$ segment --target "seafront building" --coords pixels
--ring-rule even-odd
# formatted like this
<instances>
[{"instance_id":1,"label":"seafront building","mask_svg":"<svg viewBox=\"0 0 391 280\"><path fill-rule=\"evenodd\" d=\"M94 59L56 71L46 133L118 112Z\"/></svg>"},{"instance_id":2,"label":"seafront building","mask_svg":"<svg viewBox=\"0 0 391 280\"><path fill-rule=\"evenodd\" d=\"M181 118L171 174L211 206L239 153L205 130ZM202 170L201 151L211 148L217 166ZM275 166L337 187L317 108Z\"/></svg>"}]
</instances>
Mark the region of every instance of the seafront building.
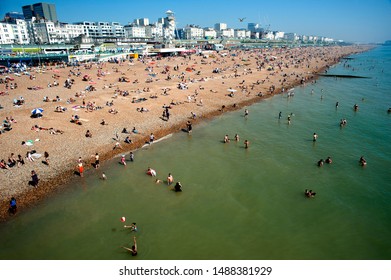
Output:
<instances>
[{"instance_id":1,"label":"seafront building","mask_svg":"<svg viewBox=\"0 0 391 280\"><path fill-rule=\"evenodd\" d=\"M26 5L22 7L24 17L27 20L34 18L38 19L38 20L42 19L54 22L58 22L56 9L54 4L42 3L35 3L37 4L30 5Z\"/></svg>"},{"instance_id":2,"label":"seafront building","mask_svg":"<svg viewBox=\"0 0 391 280\"><path fill-rule=\"evenodd\" d=\"M77 42L83 35L83 40L87 40L96 44L100 44L106 42L122 43L139 42L163 42L171 44L176 40L186 40L190 41L199 40L211 40L215 39L226 40L253 40L280 41L314 43L332 43L333 39L315 36L298 35L295 33L287 33L280 31L274 31L270 30L270 25L263 27L257 23L248 23L247 29L235 29L231 28L225 23L217 23L213 27L203 27L193 24L188 24L183 28L177 28L174 12L168 10L165 17L159 18L153 23L147 18L137 18L125 25L118 22L99 22L83 21L72 23L63 23L58 20L55 5L46 3L37 3L30 5L26 5L22 7L23 14L16 12L10 12L5 15L4 19L0 24L0 44L71 44Z\"/></svg>"}]
</instances>

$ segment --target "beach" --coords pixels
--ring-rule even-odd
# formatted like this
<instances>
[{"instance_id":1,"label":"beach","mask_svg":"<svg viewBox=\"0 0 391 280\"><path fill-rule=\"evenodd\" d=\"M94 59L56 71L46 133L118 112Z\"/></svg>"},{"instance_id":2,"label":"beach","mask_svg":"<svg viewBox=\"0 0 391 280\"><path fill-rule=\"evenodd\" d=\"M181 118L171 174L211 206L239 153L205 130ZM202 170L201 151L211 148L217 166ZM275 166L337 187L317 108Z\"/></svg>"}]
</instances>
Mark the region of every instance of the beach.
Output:
<instances>
[{"instance_id":1,"label":"beach","mask_svg":"<svg viewBox=\"0 0 391 280\"><path fill-rule=\"evenodd\" d=\"M0 135L1 146L0 159L7 161L11 154L25 156L28 151L34 150L40 155L32 163L26 159L24 165L0 170L0 180L4 183L0 186L1 198L1 219L6 220L9 216L7 207L12 196L18 200L18 211L22 211L59 190L68 180L80 176L74 173L80 157L86 169L94 168L95 154L99 154L101 162L139 148L149 141L151 133L158 139L187 127L185 122L190 121L194 129L198 123L231 110L242 110L247 106L279 93L287 91L296 85L310 83L329 66L336 64L343 57L368 50L370 47L348 46L346 47L311 47L290 49L286 48L240 51L228 51L201 56L158 58L151 57L133 61L125 61L118 63L89 63L74 67L61 65L30 69L27 74L8 74L12 79L9 83L17 83L17 89L5 89L5 84L0 84L0 91L8 92L0 97L0 116L3 121L7 117L15 120L12 124L12 129ZM32 169L39 175L39 186L35 188L28 185ZM30 118L31 111L36 108L43 108L42 118ZM164 107L169 107L169 119L162 117ZM23 105L14 106L13 101L22 97ZM43 163L45 150L49 155L49 164ZM72 82L70 89L63 87L67 79ZM73 115L78 115L78 121L81 125L71 121ZM127 135L133 141L129 144L124 142ZM59 106L67 109L60 112L54 110ZM92 133L91 137L84 136L88 130ZM139 133L130 132L134 126ZM131 133L121 133L124 128ZM121 145L114 149L117 142ZM43 101L46 96L49 101ZM56 80L58 85L53 85ZM104 118L105 124L101 124Z\"/></svg>"}]
</instances>

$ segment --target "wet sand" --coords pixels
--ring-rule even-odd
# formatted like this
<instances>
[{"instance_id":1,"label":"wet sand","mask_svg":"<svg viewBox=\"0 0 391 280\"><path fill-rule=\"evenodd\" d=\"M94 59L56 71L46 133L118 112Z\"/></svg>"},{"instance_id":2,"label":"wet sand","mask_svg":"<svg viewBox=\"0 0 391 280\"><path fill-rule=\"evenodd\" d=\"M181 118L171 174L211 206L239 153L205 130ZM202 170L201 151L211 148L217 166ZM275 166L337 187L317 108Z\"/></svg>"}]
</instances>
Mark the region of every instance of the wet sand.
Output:
<instances>
[{"instance_id":1,"label":"wet sand","mask_svg":"<svg viewBox=\"0 0 391 280\"><path fill-rule=\"evenodd\" d=\"M0 92L8 92L0 97L0 118L12 117L16 122L12 124L12 130L0 135L0 158L7 162L12 152L15 159L19 153L24 159L25 165L0 170L1 187L0 220L5 220L11 217L8 213L9 200L14 196L18 203L18 212L24 211L41 200L62 189L69 180L81 180L75 172L78 158L82 159L86 170L93 168L95 153L99 153L101 162L121 154L128 156L129 151L139 148L147 142L151 133L158 139L168 134L180 131L186 127L186 121L192 121L194 134L198 122L207 120L228 111L237 110L278 93L285 92L296 85L310 83L327 67L337 63L341 58L351 54L366 51L370 47L358 46L341 47L309 47L305 48L240 51L224 51L225 55L215 53L205 56L178 57L157 59L153 57L131 62L127 61L120 63L83 64L78 67L70 67L63 65L47 66L42 69L34 68L28 70L30 75L7 74L13 79L8 85L17 83L17 89L6 89L5 84L0 84ZM32 170L36 171L40 180L38 188L34 188L28 185ZM25 159L26 153L32 150L43 156L32 162ZM34 108L44 108L43 118L30 118L31 112ZM170 119L166 120L162 118L163 106L170 106ZM13 106L13 100L23 96L24 104L18 107ZM79 115L81 125L70 122L72 115ZM70 89L63 87L67 78L74 81ZM135 126L139 133L122 134L123 127L130 132ZM49 153L49 166L43 162L45 150ZM120 149L114 149L116 133L119 137ZM83 104L83 100L86 105L90 103L94 105L94 110L87 110ZM54 112L58 105L66 108L65 112ZM49 128L63 131L63 133L51 134ZM130 145L124 142L126 135L133 141ZM87 129L92 133L92 137L85 137ZM87 86L93 86L97 90L87 91ZM30 140L33 145L29 146L21 144ZM187 89L178 89L181 82ZM115 114L109 113L109 109L119 111ZM57 95L61 101L52 101ZM147 112L140 112L140 108L146 108ZM100 124L103 118L108 125ZM88 76L87 81L83 81L83 76ZM53 86L54 81L58 82L59 86ZM50 102L42 101L47 96ZM196 113L196 118L192 119L192 113ZM31 129L36 125L42 129ZM36 79L30 79L31 74ZM234 96L229 96L232 90ZM111 101L113 106L107 106ZM124 91L129 95L123 96ZM213 73L217 67L217 73Z\"/></svg>"}]
</instances>

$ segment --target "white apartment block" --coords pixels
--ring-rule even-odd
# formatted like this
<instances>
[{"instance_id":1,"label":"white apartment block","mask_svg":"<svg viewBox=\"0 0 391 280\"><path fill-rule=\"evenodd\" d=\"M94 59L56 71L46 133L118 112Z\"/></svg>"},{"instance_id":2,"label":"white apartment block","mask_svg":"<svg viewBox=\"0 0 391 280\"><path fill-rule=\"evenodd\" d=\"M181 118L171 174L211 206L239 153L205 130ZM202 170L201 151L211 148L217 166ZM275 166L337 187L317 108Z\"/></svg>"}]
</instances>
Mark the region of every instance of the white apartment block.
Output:
<instances>
[{"instance_id":1,"label":"white apartment block","mask_svg":"<svg viewBox=\"0 0 391 280\"><path fill-rule=\"evenodd\" d=\"M204 38L204 29L201 28L197 26L191 25L189 25L184 28L184 39L200 39Z\"/></svg>"},{"instance_id":2,"label":"white apartment block","mask_svg":"<svg viewBox=\"0 0 391 280\"><path fill-rule=\"evenodd\" d=\"M215 30L212 28L204 28L204 37L207 38L215 38L217 37L217 33L216 30Z\"/></svg>"},{"instance_id":3,"label":"white apartment block","mask_svg":"<svg viewBox=\"0 0 391 280\"><path fill-rule=\"evenodd\" d=\"M237 29L235 30L234 31L234 37L240 39L250 38L251 36L251 31L250 31L243 29Z\"/></svg>"},{"instance_id":4,"label":"white apartment block","mask_svg":"<svg viewBox=\"0 0 391 280\"><path fill-rule=\"evenodd\" d=\"M159 39L163 38L163 23L156 22L158 23L152 24L150 25L145 27L146 37L147 38L152 38Z\"/></svg>"},{"instance_id":5,"label":"white apartment block","mask_svg":"<svg viewBox=\"0 0 391 280\"><path fill-rule=\"evenodd\" d=\"M90 22L86 21L82 22L78 22L74 24L83 26L84 33L87 37L98 38L124 38L125 36L125 32L124 28L120 23L116 22Z\"/></svg>"},{"instance_id":6,"label":"white apartment block","mask_svg":"<svg viewBox=\"0 0 391 280\"><path fill-rule=\"evenodd\" d=\"M219 37L226 38L233 38L235 37L235 33L234 29L231 28L229 29L220 30L218 33Z\"/></svg>"},{"instance_id":7,"label":"white apartment block","mask_svg":"<svg viewBox=\"0 0 391 280\"><path fill-rule=\"evenodd\" d=\"M140 26L148 26L149 24L149 19L147 18L139 18L141 19L136 19L134 20L134 24Z\"/></svg>"},{"instance_id":8,"label":"white apartment block","mask_svg":"<svg viewBox=\"0 0 391 280\"><path fill-rule=\"evenodd\" d=\"M146 36L146 28L145 26L127 25L125 27L124 25L125 37L126 38L145 38Z\"/></svg>"},{"instance_id":9,"label":"white apartment block","mask_svg":"<svg viewBox=\"0 0 391 280\"><path fill-rule=\"evenodd\" d=\"M25 21L23 20L17 19L15 24L5 23L0 23L0 44L11 44L15 43L20 44L27 44L30 42L28 32L27 25Z\"/></svg>"}]
</instances>

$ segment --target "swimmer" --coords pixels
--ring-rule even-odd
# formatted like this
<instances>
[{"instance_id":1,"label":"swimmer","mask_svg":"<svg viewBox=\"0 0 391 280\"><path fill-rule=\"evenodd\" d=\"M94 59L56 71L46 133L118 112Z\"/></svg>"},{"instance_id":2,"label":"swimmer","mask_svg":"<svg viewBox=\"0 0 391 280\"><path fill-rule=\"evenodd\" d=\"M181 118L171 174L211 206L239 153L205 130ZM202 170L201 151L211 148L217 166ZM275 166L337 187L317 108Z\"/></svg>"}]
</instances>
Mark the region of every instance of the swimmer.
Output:
<instances>
[{"instance_id":1,"label":"swimmer","mask_svg":"<svg viewBox=\"0 0 391 280\"><path fill-rule=\"evenodd\" d=\"M240 141L240 138L238 134L235 134L235 141L238 142Z\"/></svg>"},{"instance_id":2,"label":"swimmer","mask_svg":"<svg viewBox=\"0 0 391 280\"><path fill-rule=\"evenodd\" d=\"M358 111L359 108L357 104L355 104L354 107L354 111Z\"/></svg>"},{"instance_id":3,"label":"swimmer","mask_svg":"<svg viewBox=\"0 0 391 280\"><path fill-rule=\"evenodd\" d=\"M169 172L167 179L167 184L170 185L172 184L174 179L173 178L172 174L170 173Z\"/></svg>"},{"instance_id":4,"label":"swimmer","mask_svg":"<svg viewBox=\"0 0 391 280\"><path fill-rule=\"evenodd\" d=\"M124 228L130 228L131 230L132 231L137 232L138 230L137 225L136 227L136 223L132 223L130 226L124 225Z\"/></svg>"},{"instance_id":5,"label":"swimmer","mask_svg":"<svg viewBox=\"0 0 391 280\"><path fill-rule=\"evenodd\" d=\"M331 164L332 162L332 160L330 156L326 158L328 159L325 160L326 163Z\"/></svg>"},{"instance_id":6,"label":"swimmer","mask_svg":"<svg viewBox=\"0 0 391 280\"><path fill-rule=\"evenodd\" d=\"M133 238L134 246L133 244L132 248L122 247L125 249L129 251L130 253L131 251L132 256L136 256L138 252L137 250L137 246L136 237L135 235Z\"/></svg>"},{"instance_id":7,"label":"swimmer","mask_svg":"<svg viewBox=\"0 0 391 280\"><path fill-rule=\"evenodd\" d=\"M282 117L282 112L280 110L278 118L281 119Z\"/></svg>"},{"instance_id":8,"label":"swimmer","mask_svg":"<svg viewBox=\"0 0 391 280\"><path fill-rule=\"evenodd\" d=\"M181 192L182 191L181 187L182 189L182 186L180 182L177 182L175 186L174 187L174 191L177 192Z\"/></svg>"},{"instance_id":9,"label":"swimmer","mask_svg":"<svg viewBox=\"0 0 391 280\"><path fill-rule=\"evenodd\" d=\"M155 182L156 184L160 184L162 181L160 179L156 179Z\"/></svg>"},{"instance_id":10,"label":"swimmer","mask_svg":"<svg viewBox=\"0 0 391 280\"><path fill-rule=\"evenodd\" d=\"M156 171L153 169L148 167L148 168L146 173L151 176L154 177L157 175Z\"/></svg>"},{"instance_id":11,"label":"swimmer","mask_svg":"<svg viewBox=\"0 0 391 280\"><path fill-rule=\"evenodd\" d=\"M311 191L313 190L307 190L306 188L304 195L305 193L305 196L310 198L315 196L317 194L314 192Z\"/></svg>"},{"instance_id":12,"label":"swimmer","mask_svg":"<svg viewBox=\"0 0 391 280\"><path fill-rule=\"evenodd\" d=\"M315 142L317 140L318 136L314 131L313 136L313 141Z\"/></svg>"},{"instance_id":13,"label":"swimmer","mask_svg":"<svg viewBox=\"0 0 391 280\"><path fill-rule=\"evenodd\" d=\"M322 160L321 158L317 163L318 166L321 167L323 166L324 162L323 158Z\"/></svg>"},{"instance_id":14,"label":"swimmer","mask_svg":"<svg viewBox=\"0 0 391 280\"><path fill-rule=\"evenodd\" d=\"M245 140L244 143L245 149L248 149L249 147L250 142L247 140Z\"/></svg>"},{"instance_id":15,"label":"swimmer","mask_svg":"<svg viewBox=\"0 0 391 280\"><path fill-rule=\"evenodd\" d=\"M366 166L367 162L366 160L362 155L359 160L360 165L362 166Z\"/></svg>"},{"instance_id":16,"label":"swimmer","mask_svg":"<svg viewBox=\"0 0 391 280\"><path fill-rule=\"evenodd\" d=\"M230 141L229 137L227 136L229 135L225 135L224 137L224 141L223 139L224 143L229 143Z\"/></svg>"},{"instance_id":17,"label":"swimmer","mask_svg":"<svg viewBox=\"0 0 391 280\"><path fill-rule=\"evenodd\" d=\"M102 173L100 179L105 180L107 179L107 175L106 177L105 173Z\"/></svg>"}]
</instances>

